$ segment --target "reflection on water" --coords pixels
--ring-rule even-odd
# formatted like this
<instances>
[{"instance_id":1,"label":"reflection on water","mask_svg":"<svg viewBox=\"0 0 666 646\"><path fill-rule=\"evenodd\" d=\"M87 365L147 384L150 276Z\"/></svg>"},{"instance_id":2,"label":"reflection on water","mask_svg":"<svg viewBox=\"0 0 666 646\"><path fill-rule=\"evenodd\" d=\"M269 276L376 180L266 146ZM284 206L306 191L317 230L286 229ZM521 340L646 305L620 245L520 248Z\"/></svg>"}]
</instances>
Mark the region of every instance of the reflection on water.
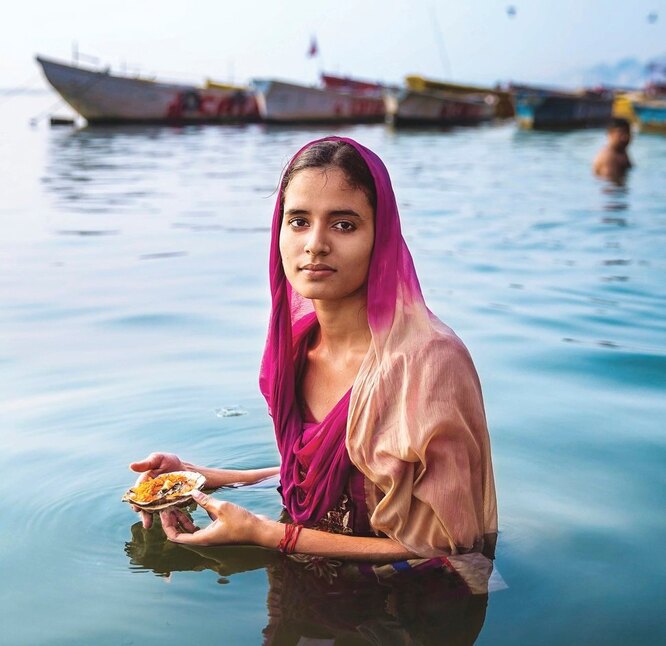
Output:
<instances>
[{"instance_id":1,"label":"reflection on water","mask_svg":"<svg viewBox=\"0 0 666 646\"><path fill-rule=\"evenodd\" d=\"M168 154L155 156L155 146L164 135L161 129L131 129L127 130L99 129L85 129L76 131L60 133L49 142L51 147L48 164L41 182L63 207L84 213L106 212L109 208L121 206L128 207L144 198L156 196L156 191L144 182L147 174L160 168L167 168Z\"/></svg>"},{"instance_id":2,"label":"reflection on water","mask_svg":"<svg viewBox=\"0 0 666 646\"><path fill-rule=\"evenodd\" d=\"M130 569L139 572L151 571L160 577L169 577L174 572L211 570L220 575L219 583L229 583L228 577L237 573L266 567L278 558L270 552L259 548L240 546L229 546L213 548L199 548L179 545L166 540L163 530L157 521L151 529L145 530L140 521L131 526L132 539L125 544L125 551L130 560Z\"/></svg>"},{"instance_id":3,"label":"reflection on water","mask_svg":"<svg viewBox=\"0 0 666 646\"><path fill-rule=\"evenodd\" d=\"M231 584L234 575L253 570L266 568L268 574L267 611L267 626L262 630L266 646L295 646L314 639L319 643L365 645L418 644L437 646L443 644L472 645L483 627L488 599L487 594L471 595L460 581L443 570L418 575L408 574L380 583L341 574L332 580L317 573L317 569L259 548L232 546L209 548L177 545L166 540L159 524L147 531L138 522L131 527L132 539L124 545L132 570L139 572L149 570L161 577L170 577L173 572L212 570L219 576L218 583Z\"/></svg>"},{"instance_id":4,"label":"reflection on water","mask_svg":"<svg viewBox=\"0 0 666 646\"><path fill-rule=\"evenodd\" d=\"M601 190L603 198L604 196L603 210L614 213L618 213L629 209L629 193L628 186L624 180L622 183L615 183L608 181L603 184ZM604 216L601 223L623 227L627 226L628 222L626 218L618 216Z\"/></svg>"},{"instance_id":5,"label":"reflection on water","mask_svg":"<svg viewBox=\"0 0 666 646\"><path fill-rule=\"evenodd\" d=\"M324 643L381 645L400 644L418 644L437 646L443 644L470 645L474 643L483 627L487 604L487 595L461 595L459 586L441 571L395 581L385 585L336 581L329 583L286 560L269 567L268 615L269 621L263 632L266 645L287 646L302 644L306 640L326 640Z\"/></svg>"}]
</instances>

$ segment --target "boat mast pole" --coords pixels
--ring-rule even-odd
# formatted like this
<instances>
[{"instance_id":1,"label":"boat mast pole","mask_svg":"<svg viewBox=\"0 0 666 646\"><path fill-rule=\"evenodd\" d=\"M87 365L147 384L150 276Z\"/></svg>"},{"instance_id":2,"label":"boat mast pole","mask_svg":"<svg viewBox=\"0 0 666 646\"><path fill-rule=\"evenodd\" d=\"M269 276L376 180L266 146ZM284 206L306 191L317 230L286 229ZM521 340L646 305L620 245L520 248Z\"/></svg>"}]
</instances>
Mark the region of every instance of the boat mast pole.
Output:
<instances>
[{"instance_id":1,"label":"boat mast pole","mask_svg":"<svg viewBox=\"0 0 666 646\"><path fill-rule=\"evenodd\" d=\"M451 79L453 78L452 70L439 23L435 6L434 4L430 5L430 10L435 38L438 48L440 59L445 77Z\"/></svg>"}]
</instances>

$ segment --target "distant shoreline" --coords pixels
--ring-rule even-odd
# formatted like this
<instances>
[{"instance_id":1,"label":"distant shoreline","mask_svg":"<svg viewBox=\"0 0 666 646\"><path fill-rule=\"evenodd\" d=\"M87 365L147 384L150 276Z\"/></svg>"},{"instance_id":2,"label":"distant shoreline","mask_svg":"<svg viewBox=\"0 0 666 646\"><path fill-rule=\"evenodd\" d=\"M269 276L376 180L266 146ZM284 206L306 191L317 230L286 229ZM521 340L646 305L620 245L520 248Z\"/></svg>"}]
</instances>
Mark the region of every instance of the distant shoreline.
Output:
<instances>
[{"instance_id":1,"label":"distant shoreline","mask_svg":"<svg viewBox=\"0 0 666 646\"><path fill-rule=\"evenodd\" d=\"M32 95L37 94L46 94L53 93L47 88L40 88L36 89L15 87L0 87L0 95L13 94L28 94Z\"/></svg>"}]
</instances>

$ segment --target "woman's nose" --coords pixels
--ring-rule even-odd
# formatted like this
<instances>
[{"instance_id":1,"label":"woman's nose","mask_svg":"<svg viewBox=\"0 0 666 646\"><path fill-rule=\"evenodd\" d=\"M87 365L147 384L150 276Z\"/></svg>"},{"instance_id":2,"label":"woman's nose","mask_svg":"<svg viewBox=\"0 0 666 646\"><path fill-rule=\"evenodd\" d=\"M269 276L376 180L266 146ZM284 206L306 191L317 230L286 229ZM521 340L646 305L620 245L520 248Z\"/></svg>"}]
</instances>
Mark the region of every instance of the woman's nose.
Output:
<instances>
[{"instance_id":1,"label":"woman's nose","mask_svg":"<svg viewBox=\"0 0 666 646\"><path fill-rule=\"evenodd\" d=\"M306 253L312 256L327 255L330 251L330 247L326 236L326 232L323 228L315 226L311 230L307 238L304 249Z\"/></svg>"}]
</instances>

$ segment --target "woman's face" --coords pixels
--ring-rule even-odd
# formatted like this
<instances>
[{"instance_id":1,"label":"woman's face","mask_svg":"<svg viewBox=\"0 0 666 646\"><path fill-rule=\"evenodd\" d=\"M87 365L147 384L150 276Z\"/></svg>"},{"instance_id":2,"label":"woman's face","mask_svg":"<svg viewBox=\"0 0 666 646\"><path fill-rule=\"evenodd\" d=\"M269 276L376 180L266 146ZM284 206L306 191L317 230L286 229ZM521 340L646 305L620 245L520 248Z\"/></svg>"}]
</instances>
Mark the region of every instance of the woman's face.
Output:
<instances>
[{"instance_id":1,"label":"woman's face","mask_svg":"<svg viewBox=\"0 0 666 646\"><path fill-rule=\"evenodd\" d=\"M284 195L284 210L279 243L283 266L287 279L295 291L305 298L323 300L339 300L354 295L365 286L374 242L374 212L364 190L351 187L343 171L335 167L303 169L291 178Z\"/></svg>"}]
</instances>

